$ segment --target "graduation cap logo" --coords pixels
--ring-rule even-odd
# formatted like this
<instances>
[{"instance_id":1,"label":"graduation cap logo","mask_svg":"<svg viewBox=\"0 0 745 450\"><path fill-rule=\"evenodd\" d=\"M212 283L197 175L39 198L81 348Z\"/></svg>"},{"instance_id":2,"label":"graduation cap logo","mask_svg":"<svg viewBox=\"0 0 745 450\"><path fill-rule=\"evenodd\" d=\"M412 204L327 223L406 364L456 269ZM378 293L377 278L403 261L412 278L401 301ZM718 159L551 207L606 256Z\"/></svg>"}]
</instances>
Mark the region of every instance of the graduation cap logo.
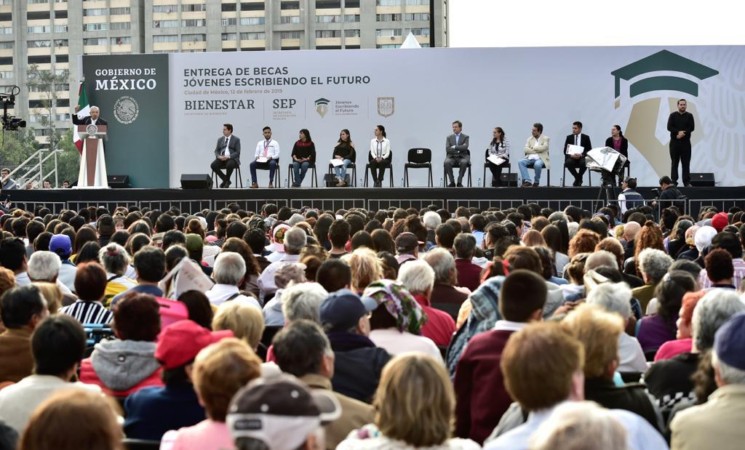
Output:
<instances>
[{"instance_id":1,"label":"graduation cap logo","mask_svg":"<svg viewBox=\"0 0 745 450\"><path fill-rule=\"evenodd\" d=\"M699 83L720 73L716 70L667 50L662 50L611 72L614 78L614 109L621 108L621 97L637 100L633 103L624 135L628 138L630 142L647 160L659 177L670 172L670 162L668 149L669 135L665 130L668 114L677 110L678 98L699 97ZM706 130L698 130L692 136L694 146ZM697 116L695 103L688 100L688 111ZM628 94L623 90L628 87ZM660 95L654 96L658 91Z\"/></svg>"},{"instance_id":2,"label":"graduation cap logo","mask_svg":"<svg viewBox=\"0 0 745 450\"><path fill-rule=\"evenodd\" d=\"M328 105L330 101L329 99L323 98L318 98L320 99L316 99L314 103L316 107L316 112L323 118L326 114L328 111Z\"/></svg>"}]
</instances>

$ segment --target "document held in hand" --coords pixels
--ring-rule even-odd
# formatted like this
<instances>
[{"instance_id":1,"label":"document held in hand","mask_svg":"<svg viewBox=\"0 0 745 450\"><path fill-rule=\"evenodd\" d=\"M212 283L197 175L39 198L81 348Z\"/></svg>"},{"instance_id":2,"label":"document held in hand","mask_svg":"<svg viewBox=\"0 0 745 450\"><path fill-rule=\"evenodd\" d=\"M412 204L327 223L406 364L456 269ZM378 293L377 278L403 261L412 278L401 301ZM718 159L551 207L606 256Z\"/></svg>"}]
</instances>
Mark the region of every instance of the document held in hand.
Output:
<instances>
[{"instance_id":1,"label":"document held in hand","mask_svg":"<svg viewBox=\"0 0 745 450\"><path fill-rule=\"evenodd\" d=\"M504 163L506 160L505 158L499 157L495 155L491 155L486 159L490 162L496 165L500 165Z\"/></svg>"},{"instance_id":2,"label":"document held in hand","mask_svg":"<svg viewBox=\"0 0 745 450\"><path fill-rule=\"evenodd\" d=\"M343 165L343 159L342 159L335 158L330 160L330 164L334 167L338 167Z\"/></svg>"},{"instance_id":3,"label":"document held in hand","mask_svg":"<svg viewBox=\"0 0 745 450\"><path fill-rule=\"evenodd\" d=\"M577 145L568 145L567 150L567 154L570 155L582 155L584 151L584 147Z\"/></svg>"}]
</instances>

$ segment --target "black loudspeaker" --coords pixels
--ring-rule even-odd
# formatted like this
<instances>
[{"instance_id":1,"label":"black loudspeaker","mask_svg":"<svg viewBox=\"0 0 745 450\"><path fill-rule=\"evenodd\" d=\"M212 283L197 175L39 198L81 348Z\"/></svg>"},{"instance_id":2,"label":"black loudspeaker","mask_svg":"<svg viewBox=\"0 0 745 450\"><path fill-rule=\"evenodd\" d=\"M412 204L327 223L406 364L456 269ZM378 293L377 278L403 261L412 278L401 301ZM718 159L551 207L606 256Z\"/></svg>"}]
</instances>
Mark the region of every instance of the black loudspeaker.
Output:
<instances>
[{"instance_id":1,"label":"black loudspeaker","mask_svg":"<svg viewBox=\"0 0 745 450\"><path fill-rule=\"evenodd\" d=\"M517 187L517 174L515 173L501 173L500 175L500 179L502 183L503 186L512 187Z\"/></svg>"},{"instance_id":2,"label":"black loudspeaker","mask_svg":"<svg viewBox=\"0 0 745 450\"><path fill-rule=\"evenodd\" d=\"M698 187L715 187L715 182L714 173L690 173L690 185Z\"/></svg>"},{"instance_id":3,"label":"black loudspeaker","mask_svg":"<svg viewBox=\"0 0 745 450\"><path fill-rule=\"evenodd\" d=\"M110 188L129 188L131 187L128 175L107 175L107 181Z\"/></svg>"},{"instance_id":4,"label":"black loudspeaker","mask_svg":"<svg viewBox=\"0 0 745 450\"><path fill-rule=\"evenodd\" d=\"M182 174L180 182L181 182L181 189L210 189L212 185L212 180L209 174Z\"/></svg>"}]
</instances>

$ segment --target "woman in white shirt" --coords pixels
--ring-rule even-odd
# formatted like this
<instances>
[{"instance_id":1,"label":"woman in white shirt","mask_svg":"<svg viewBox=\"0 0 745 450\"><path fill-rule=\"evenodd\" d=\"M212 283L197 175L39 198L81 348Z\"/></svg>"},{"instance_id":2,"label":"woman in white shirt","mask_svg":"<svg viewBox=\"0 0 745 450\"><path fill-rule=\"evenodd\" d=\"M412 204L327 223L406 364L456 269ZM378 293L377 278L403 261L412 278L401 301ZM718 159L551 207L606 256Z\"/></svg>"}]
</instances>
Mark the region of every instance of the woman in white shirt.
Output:
<instances>
[{"instance_id":1,"label":"woman in white shirt","mask_svg":"<svg viewBox=\"0 0 745 450\"><path fill-rule=\"evenodd\" d=\"M375 137L371 141L370 147L369 162L370 170L374 183L374 187L382 187L382 183L385 170L391 163L392 157L390 143L386 136L385 126L381 125L377 125L374 131Z\"/></svg>"},{"instance_id":2,"label":"woman in white shirt","mask_svg":"<svg viewBox=\"0 0 745 450\"><path fill-rule=\"evenodd\" d=\"M503 130L500 126L493 129L493 139L486 151L486 163L492 174L492 187L499 187L503 186L501 179L501 175L502 169L510 166L509 157L510 142L506 138ZM496 164L489 159L491 157L497 158L501 159L500 163Z\"/></svg>"}]
</instances>

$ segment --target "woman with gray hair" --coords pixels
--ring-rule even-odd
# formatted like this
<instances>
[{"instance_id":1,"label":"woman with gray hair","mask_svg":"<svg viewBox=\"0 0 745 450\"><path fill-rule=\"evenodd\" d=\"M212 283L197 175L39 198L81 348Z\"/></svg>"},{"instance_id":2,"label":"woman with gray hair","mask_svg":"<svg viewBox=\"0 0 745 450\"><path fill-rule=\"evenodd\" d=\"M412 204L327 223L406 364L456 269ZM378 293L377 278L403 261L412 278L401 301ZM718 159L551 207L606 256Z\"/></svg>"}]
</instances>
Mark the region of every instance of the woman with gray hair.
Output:
<instances>
[{"instance_id":1,"label":"woman with gray hair","mask_svg":"<svg viewBox=\"0 0 745 450\"><path fill-rule=\"evenodd\" d=\"M698 302L693 312L692 325L692 347L690 352L682 353L670 359L658 361L651 365L644 377L645 383L650 394L656 398L663 415L669 414L677 405L686 403L693 404L696 400L693 382L691 378L698 366L704 352L708 351L713 347L715 334L719 328L733 316L745 310L745 304L735 291L715 289L708 292Z\"/></svg>"},{"instance_id":2,"label":"woman with gray hair","mask_svg":"<svg viewBox=\"0 0 745 450\"><path fill-rule=\"evenodd\" d=\"M631 302L632 298L631 290L626 283L603 283L593 288L589 293L586 300L588 304L595 304L601 307L608 312L619 314L627 325L632 318ZM647 366L645 357L640 344L637 339L625 333L621 333L619 337L618 354L618 366L617 370L622 373L629 372L642 372L646 370Z\"/></svg>"},{"instance_id":3,"label":"woman with gray hair","mask_svg":"<svg viewBox=\"0 0 745 450\"><path fill-rule=\"evenodd\" d=\"M137 285L136 281L126 276L126 273L130 263L130 257L126 250L121 245L114 243L110 243L99 250L99 259L106 271L107 281L103 304L108 307L112 299L117 295L128 290Z\"/></svg>"},{"instance_id":4,"label":"woman with gray hair","mask_svg":"<svg viewBox=\"0 0 745 450\"><path fill-rule=\"evenodd\" d=\"M646 311L647 305L654 296L656 286L664 277L674 260L663 251L652 248L647 248L642 250L638 257L639 270L645 285L632 290L632 294L641 304L643 311Z\"/></svg>"}]
</instances>

